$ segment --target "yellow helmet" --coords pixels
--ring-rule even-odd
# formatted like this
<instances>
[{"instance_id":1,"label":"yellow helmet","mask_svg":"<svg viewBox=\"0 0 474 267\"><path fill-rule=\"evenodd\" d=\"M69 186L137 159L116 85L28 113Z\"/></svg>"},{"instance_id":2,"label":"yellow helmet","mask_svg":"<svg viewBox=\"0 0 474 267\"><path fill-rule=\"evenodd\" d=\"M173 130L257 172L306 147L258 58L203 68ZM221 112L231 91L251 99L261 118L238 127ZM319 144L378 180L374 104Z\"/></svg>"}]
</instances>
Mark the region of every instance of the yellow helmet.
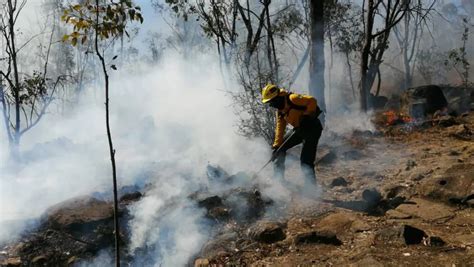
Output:
<instances>
[{"instance_id":1,"label":"yellow helmet","mask_svg":"<svg viewBox=\"0 0 474 267\"><path fill-rule=\"evenodd\" d=\"M274 98L279 95L280 91L280 89L274 84L267 84L262 90L262 102L265 103L269 102L270 101Z\"/></svg>"}]
</instances>

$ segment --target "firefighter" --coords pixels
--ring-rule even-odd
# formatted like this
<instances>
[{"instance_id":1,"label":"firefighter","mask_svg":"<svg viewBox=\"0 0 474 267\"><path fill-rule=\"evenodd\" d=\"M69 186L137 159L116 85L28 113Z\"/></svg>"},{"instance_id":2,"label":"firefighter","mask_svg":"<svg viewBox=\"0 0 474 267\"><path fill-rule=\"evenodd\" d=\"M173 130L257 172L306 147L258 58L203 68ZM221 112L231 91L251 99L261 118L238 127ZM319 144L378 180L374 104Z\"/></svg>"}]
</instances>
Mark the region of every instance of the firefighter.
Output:
<instances>
[{"instance_id":1,"label":"firefighter","mask_svg":"<svg viewBox=\"0 0 474 267\"><path fill-rule=\"evenodd\" d=\"M303 143L300 159L301 167L305 177L305 184L316 185L315 165L314 165L318 143L323 129L322 125L318 117L321 112L317 105L316 99L312 96L292 93L278 87L274 84L268 84L262 90L262 102L276 109L276 128L274 141L272 146L274 162L274 170L276 178L283 182L284 176L286 151L291 148L301 143ZM284 144L284 137L287 124L292 125L295 132Z\"/></svg>"}]
</instances>

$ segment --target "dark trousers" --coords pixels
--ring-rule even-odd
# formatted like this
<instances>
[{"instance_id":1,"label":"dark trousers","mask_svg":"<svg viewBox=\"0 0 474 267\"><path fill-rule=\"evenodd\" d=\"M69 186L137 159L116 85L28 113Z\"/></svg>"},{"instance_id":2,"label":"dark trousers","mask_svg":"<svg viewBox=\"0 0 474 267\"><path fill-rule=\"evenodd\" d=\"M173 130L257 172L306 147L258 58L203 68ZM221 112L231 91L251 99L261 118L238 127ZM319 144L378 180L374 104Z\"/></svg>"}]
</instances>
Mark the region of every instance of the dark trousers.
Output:
<instances>
[{"instance_id":1,"label":"dark trousers","mask_svg":"<svg viewBox=\"0 0 474 267\"><path fill-rule=\"evenodd\" d=\"M316 184L316 177L314 169L315 165L314 164L316 156L317 147L323 128L319 119L315 118L307 126L298 128L295 133L281 148L274 163L275 178L283 180L284 176L286 151L291 148L301 143L303 143L300 159L301 167L305 177L305 183Z\"/></svg>"}]
</instances>

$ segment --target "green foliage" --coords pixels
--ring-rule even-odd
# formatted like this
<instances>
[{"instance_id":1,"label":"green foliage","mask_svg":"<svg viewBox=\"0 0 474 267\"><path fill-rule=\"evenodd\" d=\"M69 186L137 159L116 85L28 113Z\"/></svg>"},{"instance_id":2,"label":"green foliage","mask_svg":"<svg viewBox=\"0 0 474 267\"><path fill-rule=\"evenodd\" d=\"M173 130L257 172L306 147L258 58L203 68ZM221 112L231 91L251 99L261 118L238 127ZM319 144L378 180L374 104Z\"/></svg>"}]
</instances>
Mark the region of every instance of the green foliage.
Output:
<instances>
[{"instance_id":1,"label":"green foliage","mask_svg":"<svg viewBox=\"0 0 474 267\"><path fill-rule=\"evenodd\" d=\"M462 65L468 68L470 64L469 63L465 57L465 48L463 47L461 47L457 49L453 49L449 51L448 52L448 59L445 60L445 64L446 66L450 64L448 63L451 63L456 66L458 65Z\"/></svg>"},{"instance_id":2,"label":"green foliage","mask_svg":"<svg viewBox=\"0 0 474 267\"><path fill-rule=\"evenodd\" d=\"M32 76L24 79L20 89L20 103L28 105L28 104L32 104L33 101L38 98L43 98L48 95L47 91L46 80L42 73L34 71Z\"/></svg>"},{"instance_id":3,"label":"green foliage","mask_svg":"<svg viewBox=\"0 0 474 267\"><path fill-rule=\"evenodd\" d=\"M361 14L358 8L354 8L351 3L347 3L335 1L331 2L328 1L325 14L325 21L328 22L326 30L333 40L334 46L340 51L347 54L360 51L362 47L364 37L363 34L363 28L360 20Z\"/></svg>"},{"instance_id":4,"label":"green foliage","mask_svg":"<svg viewBox=\"0 0 474 267\"><path fill-rule=\"evenodd\" d=\"M467 52L466 47L469 35L469 26L468 22L465 17L463 20L464 25L464 29L461 40L462 42L462 46L456 49L451 49L453 50L448 51L448 57L445 61L445 66L451 65L458 73L463 80L463 84L467 86L469 82L469 74L470 64L467 58ZM461 66L462 70L458 68Z\"/></svg>"},{"instance_id":5,"label":"green foliage","mask_svg":"<svg viewBox=\"0 0 474 267\"><path fill-rule=\"evenodd\" d=\"M94 0L86 0L81 4L71 5L64 10L61 20L73 27L73 32L69 34L65 34L62 39L63 42L69 42L75 47L79 42L83 44L88 41L88 32L94 31L101 40L107 39L124 34L129 35L126 31L126 21L137 21L141 23L143 22L143 18L141 14L141 10L139 6L134 6L131 0L121 0L117 2L111 2L107 4L102 4L96 5Z\"/></svg>"},{"instance_id":6,"label":"green foliage","mask_svg":"<svg viewBox=\"0 0 474 267\"><path fill-rule=\"evenodd\" d=\"M196 5L190 4L188 0L165 0L165 2L176 15L183 18L186 22L188 20L189 16L189 15L194 14L197 12ZM205 5L202 3L200 3L201 6Z\"/></svg>"},{"instance_id":7,"label":"green foliage","mask_svg":"<svg viewBox=\"0 0 474 267\"><path fill-rule=\"evenodd\" d=\"M308 28L303 19L304 17L296 6L289 6L288 8L278 14L273 23L272 27L274 34L284 40L291 32L296 31L296 33L302 36L307 35L307 28Z\"/></svg>"}]
</instances>

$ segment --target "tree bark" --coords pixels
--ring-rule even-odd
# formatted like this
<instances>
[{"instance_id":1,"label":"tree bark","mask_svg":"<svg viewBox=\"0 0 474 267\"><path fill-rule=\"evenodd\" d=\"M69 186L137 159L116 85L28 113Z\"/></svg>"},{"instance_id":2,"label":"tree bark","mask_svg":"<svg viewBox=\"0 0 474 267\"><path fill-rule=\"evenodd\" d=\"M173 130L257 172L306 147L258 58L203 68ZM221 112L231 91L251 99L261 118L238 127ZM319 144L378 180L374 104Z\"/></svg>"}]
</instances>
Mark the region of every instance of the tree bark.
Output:
<instances>
[{"instance_id":1,"label":"tree bark","mask_svg":"<svg viewBox=\"0 0 474 267\"><path fill-rule=\"evenodd\" d=\"M325 70L324 38L324 0L310 0L309 4L310 20L310 52L309 75L309 93L317 99L318 105L324 112L326 111L325 94L325 82L324 78Z\"/></svg>"},{"instance_id":2,"label":"tree bark","mask_svg":"<svg viewBox=\"0 0 474 267\"><path fill-rule=\"evenodd\" d=\"M363 48L361 53L360 76L360 82L359 86L360 96L360 107L363 112L368 111L368 99L369 93L368 68L369 56L372 43L372 37L373 39L372 33L374 21L374 0L368 0L366 13L367 15L365 22L364 37L364 41Z\"/></svg>"}]
</instances>

